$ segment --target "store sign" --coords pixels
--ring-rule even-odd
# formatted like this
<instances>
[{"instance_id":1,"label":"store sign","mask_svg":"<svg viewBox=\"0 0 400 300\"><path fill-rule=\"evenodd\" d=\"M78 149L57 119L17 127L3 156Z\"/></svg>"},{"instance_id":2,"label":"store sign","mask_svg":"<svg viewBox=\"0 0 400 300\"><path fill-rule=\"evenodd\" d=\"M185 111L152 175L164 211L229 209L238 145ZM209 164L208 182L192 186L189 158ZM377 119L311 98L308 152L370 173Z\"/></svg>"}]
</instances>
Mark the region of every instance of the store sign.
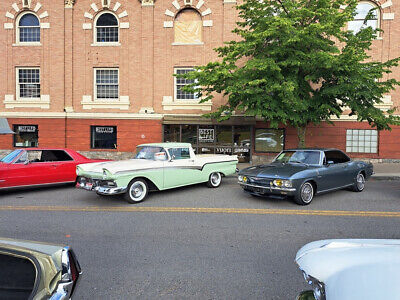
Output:
<instances>
[{"instance_id":1,"label":"store sign","mask_svg":"<svg viewBox=\"0 0 400 300\"><path fill-rule=\"evenodd\" d=\"M18 126L18 131L21 133L29 133L36 132L36 126Z\"/></svg>"},{"instance_id":2,"label":"store sign","mask_svg":"<svg viewBox=\"0 0 400 300\"><path fill-rule=\"evenodd\" d=\"M96 133L101 133L110 134L114 132L114 128L112 127L96 127Z\"/></svg>"},{"instance_id":3,"label":"store sign","mask_svg":"<svg viewBox=\"0 0 400 300\"><path fill-rule=\"evenodd\" d=\"M216 153L232 153L232 148L222 147L217 147L216 149Z\"/></svg>"},{"instance_id":4,"label":"store sign","mask_svg":"<svg viewBox=\"0 0 400 300\"><path fill-rule=\"evenodd\" d=\"M215 129L203 129L199 128L199 142L205 142L209 143L214 142L215 137L214 130Z\"/></svg>"},{"instance_id":5,"label":"store sign","mask_svg":"<svg viewBox=\"0 0 400 300\"><path fill-rule=\"evenodd\" d=\"M249 152L249 148L235 148L234 151L234 153L247 153Z\"/></svg>"}]
</instances>

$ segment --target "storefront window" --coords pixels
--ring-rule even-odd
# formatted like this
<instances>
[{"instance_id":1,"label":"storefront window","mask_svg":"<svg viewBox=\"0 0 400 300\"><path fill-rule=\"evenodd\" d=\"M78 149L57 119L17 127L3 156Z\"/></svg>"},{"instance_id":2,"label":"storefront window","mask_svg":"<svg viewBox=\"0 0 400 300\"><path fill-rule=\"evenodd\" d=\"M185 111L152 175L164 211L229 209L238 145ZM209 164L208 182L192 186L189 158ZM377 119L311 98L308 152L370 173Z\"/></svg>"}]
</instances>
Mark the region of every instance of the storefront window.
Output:
<instances>
[{"instance_id":1,"label":"storefront window","mask_svg":"<svg viewBox=\"0 0 400 300\"><path fill-rule=\"evenodd\" d=\"M91 126L91 148L94 149L116 149L117 147L117 127L115 126Z\"/></svg>"},{"instance_id":2,"label":"storefront window","mask_svg":"<svg viewBox=\"0 0 400 300\"><path fill-rule=\"evenodd\" d=\"M191 143L193 147L196 147L197 143L197 125L181 125L181 142L190 143Z\"/></svg>"},{"instance_id":3,"label":"storefront window","mask_svg":"<svg viewBox=\"0 0 400 300\"><path fill-rule=\"evenodd\" d=\"M234 154L238 156L239 162L250 162L251 140L251 126L212 125L164 125L164 141L168 142L173 141L190 143L197 154L225 154L230 155Z\"/></svg>"},{"instance_id":4,"label":"storefront window","mask_svg":"<svg viewBox=\"0 0 400 300\"><path fill-rule=\"evenodd\" d=\"M14 129L15 134L14 135L14 147L38 147L38 126L36 125L14 125L13 129Z\"/></svg>"},{"instance_id":5,"label":"storefront window","mask_svg":"<svg viewBox=\"0 0 400 300\"><path fill-rule=\"evenodd\" d=\"M256 129L255 132L255 151L258 152L279 152L283 150L284 146L284 130L282 129Z\"/></svg>"},{"instance_id":6,"label":"storefront window","mask_svg":"<svg viewBox=\"0 0 400 300\"><path fill-rule=\"evenodd\" d=\"M234 126L234 132L233 141L234 145L233 154L237 155L238 157L239 162L249 162L250 160L251 138L251 133L248 126Z\"/></svg>"},{"instance_id":7,"label":"storefront window","mask_svg":"<svg viewBox=\"0 0 400 300\"><path fill-rule=\"evenodd\" d=\"M216 146L215 153L218 154L228 154L228 155L232 154L232 134L233 134L232 130L232 126L217 126L216 141Z\"/></svg>"},{"instance_id":8,"label":"storefront window","mask_svg":"<svg viewBox=\"0 0 400 300\"><path fill-rule=\"evenodd\" d=\"M164 141L167 142L180 142L180 125L171 125L167 126L164 126Z\"/></svg>"}]
</instances>

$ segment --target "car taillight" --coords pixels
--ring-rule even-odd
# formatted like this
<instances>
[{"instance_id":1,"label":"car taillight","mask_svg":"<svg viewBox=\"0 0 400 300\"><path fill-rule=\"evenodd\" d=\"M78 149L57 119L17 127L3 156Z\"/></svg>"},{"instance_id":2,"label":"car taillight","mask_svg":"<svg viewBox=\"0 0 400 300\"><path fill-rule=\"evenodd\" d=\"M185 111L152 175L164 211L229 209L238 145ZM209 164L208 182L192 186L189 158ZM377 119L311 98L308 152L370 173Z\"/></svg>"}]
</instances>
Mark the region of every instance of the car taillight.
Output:
<instances>
[{"instance_id":1,"label":"car taillight","mask_svg":"<svg viewBox=\"0 0 400 300\"><path fill-rule=\"evenodd\" d=\"M70 263L71 276L73 281L75 282L78 279L79 275L79 271L78 273L75 260L72 256L71 251L69 251L68 254L69 259Z\"/></svg>"}]
</instances>

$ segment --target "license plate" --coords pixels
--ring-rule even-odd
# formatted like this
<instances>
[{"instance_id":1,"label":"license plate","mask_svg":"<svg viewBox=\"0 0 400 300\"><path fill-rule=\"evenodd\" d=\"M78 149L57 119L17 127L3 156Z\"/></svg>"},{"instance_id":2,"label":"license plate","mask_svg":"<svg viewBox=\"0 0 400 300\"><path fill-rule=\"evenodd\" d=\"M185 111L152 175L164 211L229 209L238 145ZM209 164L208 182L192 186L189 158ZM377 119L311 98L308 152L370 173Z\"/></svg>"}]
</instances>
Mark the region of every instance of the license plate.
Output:
<instances>
[{"instance_id":1,"label":"license plate","mask_svg":"<svg viewBox=\"0 0 400 300\"><path fill-rule=\"evenodd\" d=\"M87 182L84 187L84 188L88 190L92 190L93 188L93 183L89 182Z\"/></svg>"}]
</instances>

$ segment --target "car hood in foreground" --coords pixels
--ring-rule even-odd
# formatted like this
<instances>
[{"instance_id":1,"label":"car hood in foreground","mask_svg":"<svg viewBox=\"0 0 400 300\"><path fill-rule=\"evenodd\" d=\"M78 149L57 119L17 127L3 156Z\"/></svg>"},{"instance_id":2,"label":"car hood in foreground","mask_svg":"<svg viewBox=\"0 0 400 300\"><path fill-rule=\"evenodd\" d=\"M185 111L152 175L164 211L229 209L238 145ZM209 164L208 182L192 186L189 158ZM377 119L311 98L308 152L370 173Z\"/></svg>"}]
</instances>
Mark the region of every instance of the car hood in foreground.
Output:
<instances>
[{"instance_id":1,"label":"car hood in foreground","mask_svg":"<svg viewBox=\"0 0 400 300\"><path fill-rule=\"evenodd\" d=\"M377 299L400 299L400 240L362 240L350 239L348 240L327 240L312 242L302 247L297 253L295 260L301 270L309 276L313 277L325 284L326 298L332 300L341 300L350 299L354 300Z\"/></svg>"},{"instance_id":2,"label":"car hood in foreground","mask_svg":"<svg viewBox=\"0 0 400 300\"><path fill-rule=\"evenodd\" d=\"M288 178L299 172L303 171L308 169L315 168L315 166L308 166L304 164L298 163L272 163L269 164L254 166L242 170L238 173L241 175L253 176L258 177L273 178L277 177L282 178Z\"/></svg>"}]
</instances>

